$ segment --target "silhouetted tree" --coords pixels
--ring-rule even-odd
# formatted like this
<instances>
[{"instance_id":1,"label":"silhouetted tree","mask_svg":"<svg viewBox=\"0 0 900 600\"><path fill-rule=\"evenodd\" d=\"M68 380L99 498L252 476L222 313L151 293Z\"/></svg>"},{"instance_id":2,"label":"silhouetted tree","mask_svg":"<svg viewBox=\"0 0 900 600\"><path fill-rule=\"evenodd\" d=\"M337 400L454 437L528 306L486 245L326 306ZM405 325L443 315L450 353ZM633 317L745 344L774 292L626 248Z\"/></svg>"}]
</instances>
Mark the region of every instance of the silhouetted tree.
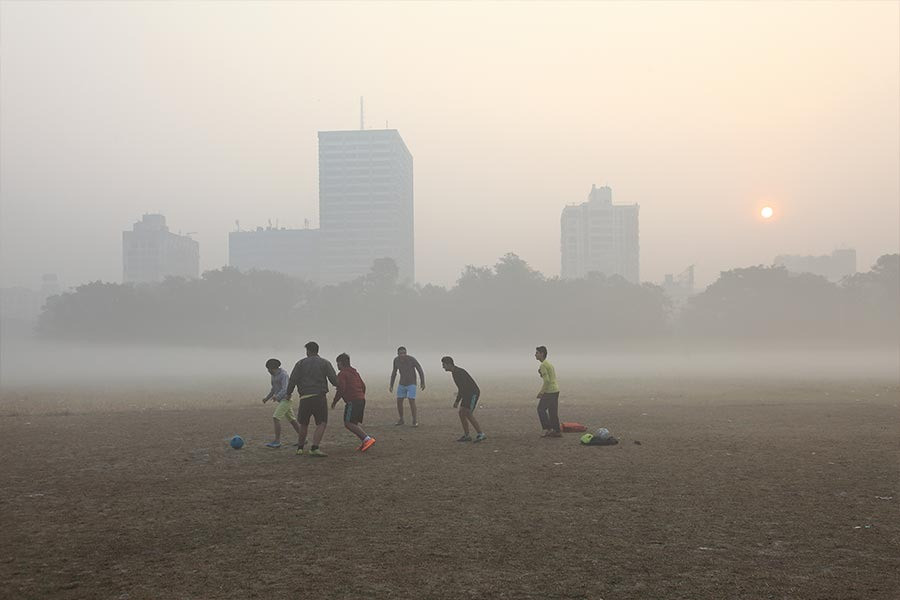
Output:
<instances>
[{"instance_id":1,"label":"silhouetted tree","mask_svg":"<svg viewBox=\"0 0 900 600\"><path fill-rule=\"evenodd\" d=\"M843 318L846 336L896 342L900 337L900 254L891 254L879 257L869 272L856 274L843 279L842 286L845 296Z\"/></svg>"},{"instance_id":2,"label":"silhouetted tree","mask_svg":"<svg viewBox=\"0 0 900 600\"><path fill-rule=\"evenodd\" d=\"M833 330L840 319L840 300L837 286L819 275L790 273L783 267L768 267L758 266L731 270L721 273L720 278L703 292L691 298L682 314L687 331L696 336L742 340L753 339L785 340L828 337L829 329Z\"/></svg>"},{"instance_id":3,"label":"silhouetted tree","mask_svg":"<svg viewBox=\"0 0 900 600\"><path fill-rule=\"evenodd\" d=\"M502 256L493 267L466 266L453 289L433 285L411 286L400 283L398 265L391 259L377 259L367 275L338 285L321 287L274 272L225 268L204 273L200 279L168 278L160 284L115 284L92 282L48 300L38 323L38 332L47 338L80 340L235 345L283 345L292 341L299 344L312 338L328 340L331 347L392 350L399 344L436 347L459 345L482 348L524 344L569 342L585 348L668 337L667 322L672 306L661 288L650 284L633 284L620 277L592 273L581 279L546 278L514 253ZM687 337L742 341L857 339L892 341L899 337L898 297L900 293L900 261L897 254L881 256L870 272L857 274L836 285L816 275L793 274L780 267L753 267L723 272L715 283L689 301L679 318L680 332Z\"/></svg>"}]
</instances>

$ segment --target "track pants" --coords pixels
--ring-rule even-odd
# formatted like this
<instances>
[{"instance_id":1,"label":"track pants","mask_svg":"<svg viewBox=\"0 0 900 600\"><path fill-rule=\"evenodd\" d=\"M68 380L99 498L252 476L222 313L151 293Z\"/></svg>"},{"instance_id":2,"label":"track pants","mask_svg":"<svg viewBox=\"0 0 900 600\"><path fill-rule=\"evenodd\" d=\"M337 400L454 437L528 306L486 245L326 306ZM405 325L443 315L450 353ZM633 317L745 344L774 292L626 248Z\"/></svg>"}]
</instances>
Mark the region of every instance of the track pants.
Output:
<instances>
[{"instance_id":1,"label":"track pants","mask_svg":"<svg viewBox=\"0 0 900 600\"><path fill-rule=\"evenodd\" d=\"M558 413L558 406L559 392L553 393L544 393L538 404L537 410L541 425L544 430L560 431L560 427Z\"/></svg>"}]
</instances>

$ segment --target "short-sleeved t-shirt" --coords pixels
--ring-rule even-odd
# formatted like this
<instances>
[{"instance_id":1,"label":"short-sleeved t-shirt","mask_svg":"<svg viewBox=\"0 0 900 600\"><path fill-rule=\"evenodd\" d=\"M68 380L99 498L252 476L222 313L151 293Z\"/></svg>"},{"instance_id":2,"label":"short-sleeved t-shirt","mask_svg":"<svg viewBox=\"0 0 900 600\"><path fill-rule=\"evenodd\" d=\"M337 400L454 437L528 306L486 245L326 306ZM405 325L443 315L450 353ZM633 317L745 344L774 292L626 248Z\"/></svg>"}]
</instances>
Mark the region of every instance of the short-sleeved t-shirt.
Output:
<instances>
[{"instance_id":1,"label":"short-sleeved t-shirt","mask_svg":"<svg viewBox=\"0 0 900 600\"><path fill-rule=\"evenodd\" d=\"M545 360L541 362L538 371L543 381L543 385L541 389L541 393L557 393L560 391L558 385L554 366L549 361Z\"/></svg>"}]
</instances>

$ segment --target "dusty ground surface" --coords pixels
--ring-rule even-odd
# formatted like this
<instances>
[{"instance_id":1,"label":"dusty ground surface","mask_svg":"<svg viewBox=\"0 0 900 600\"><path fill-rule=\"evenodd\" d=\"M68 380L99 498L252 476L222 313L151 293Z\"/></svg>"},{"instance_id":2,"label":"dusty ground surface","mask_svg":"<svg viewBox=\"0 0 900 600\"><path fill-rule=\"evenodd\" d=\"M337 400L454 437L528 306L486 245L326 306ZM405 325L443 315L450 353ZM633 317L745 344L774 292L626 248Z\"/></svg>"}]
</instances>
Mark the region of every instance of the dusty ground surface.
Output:
<instances>
[{"instance_id":1,"label":"dusty ground surface","mask_svg":"<svg viewBox=\"0 0 900 600\"><path fill-rule=\"evenodd\" d=\"M7 598L592 598L715 599L816 598L897 599L900 595L900 534L898 444L900 391L895 381L609 379L569 379L562 392L562 418L610 428L623 442L616 447L581 447L573 433L560 440L539 439L533 399L537 381L482 380L483 398L478 414L490 439L479 445L455 443L460 428L450 404L450 386L439 374L420 400L422 425L418 429L394 427L395 409L387 390L370 393L365 425L379 440L370 453L358 455L335 410L323 447L331 456L319 460L264 448L271 431L271 407L258 404L259 389L240 382L201 386L187 380L154 387L147 385L5 389L0 404L0 521L0 594ZM243 451L230 450L226 439L239 432L248 440Z\"/></svg>"}]
</instances>

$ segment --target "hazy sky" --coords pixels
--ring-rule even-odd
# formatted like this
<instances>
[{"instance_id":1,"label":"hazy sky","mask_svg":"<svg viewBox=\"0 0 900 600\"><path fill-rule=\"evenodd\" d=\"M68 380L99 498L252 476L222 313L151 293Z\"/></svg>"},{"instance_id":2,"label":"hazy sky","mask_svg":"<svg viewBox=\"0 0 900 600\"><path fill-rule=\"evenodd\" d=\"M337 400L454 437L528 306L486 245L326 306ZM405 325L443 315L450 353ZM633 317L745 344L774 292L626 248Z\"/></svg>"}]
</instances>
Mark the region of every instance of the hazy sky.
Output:
<instances>
[{"instance_id":1,"label":"hazy sky","mask_svg":"<svg viewBox=\"0 0 900 600\"><path fill-rule=\"evenodd\" d=\"M121 232L147 212L163 212L174 231L197 232L203 270L225 265L227 231L276 221L301 228L306 217L317 226L317 130L357 129L359 96L365 96L368 126L398 128L415 158L417 280L451 285L465 264L493 264L504 252L514 251L549 276L559 274L559 217L564 204L584 201L592 183L611 185L615 202L640 204L641 275L653 282L694 262L700 282L708 283L723 269L771 262L777 253L827 253L839 246L857 247L863 271L882 253L898 252L900 221L900 6L897 2L689 3L511 3L17 2L1 2L0 16L0 284L37 286L42 272L56 272L64 284L121 279ZM776 208L777 219L762 224L757 211L766 201Z\"/></svg>"}]
</instances>

